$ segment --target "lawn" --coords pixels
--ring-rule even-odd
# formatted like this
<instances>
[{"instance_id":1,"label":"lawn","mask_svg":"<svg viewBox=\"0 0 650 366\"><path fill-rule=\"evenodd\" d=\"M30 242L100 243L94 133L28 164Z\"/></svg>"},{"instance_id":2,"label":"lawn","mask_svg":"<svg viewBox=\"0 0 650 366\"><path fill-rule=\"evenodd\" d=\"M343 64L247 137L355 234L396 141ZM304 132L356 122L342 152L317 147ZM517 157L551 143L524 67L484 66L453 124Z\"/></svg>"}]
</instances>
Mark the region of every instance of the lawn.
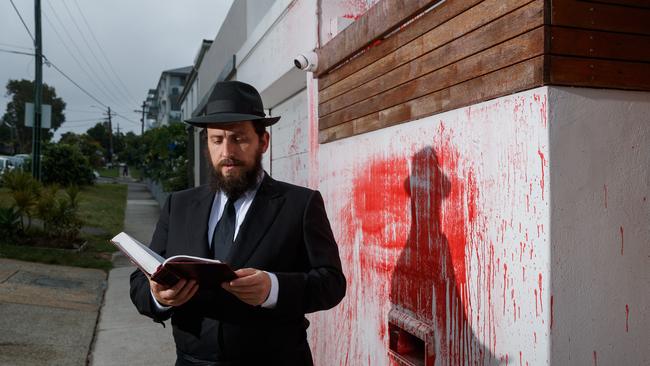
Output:
<instances>
[{"instance_id":1,"label":"lawn","mask_svg":"<svg viewBox=\"0 0 650 366\"><path fill-rule=\"evenodd\" d=\"M96 169L100 176L108 178L116 178L121 176L121 172L117 166L112 168L102 168ZM137 180L141 179L142 175L141 169L137 168L133 168L129 166L128 170L131 177Z\"/></svg>"},{"instance_id":2,"label":"lawn","mask_svg":"<svg viewBox=\"0 0 650 366\"><path fill-rule=\"evenodd\" d=\"M102 269L107 270L112 268L111 254L117 249L107 241L113 236L121 231L123 227L127 190L127 186L120 184L97 184L92 186L83 187L80 193L80 201L78 217L83 221L83 225L95 228L92 233L81 233L81 237L88 242L80 252L69 250L24 246L4 242L0 244L0 257L4 257L28 261ZM14 202L6 188L1 188L0 193L0 205L6 207ZM4 241L0 237L0 242Z\"/></svg>"}]
</instances>

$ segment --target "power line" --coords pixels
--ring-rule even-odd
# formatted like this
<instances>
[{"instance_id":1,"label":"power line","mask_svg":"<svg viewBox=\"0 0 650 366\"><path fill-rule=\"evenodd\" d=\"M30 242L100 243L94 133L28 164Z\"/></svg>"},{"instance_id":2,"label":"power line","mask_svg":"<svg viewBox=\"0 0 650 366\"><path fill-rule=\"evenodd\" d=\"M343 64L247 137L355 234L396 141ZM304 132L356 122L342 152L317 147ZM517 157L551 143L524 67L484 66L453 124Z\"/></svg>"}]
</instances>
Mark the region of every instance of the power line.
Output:
<instances>
[{"instance_id":1,"label":"power line","mask_svg":"<svg viewBox=\"0 0 650 366\"><path fill-rule=\"evenodd\" d=\"M117 98L111 93L109 88L104 84L103 80L97 77L98 73L87 59L84 53L75 41L62 20L59 16L55 8L51 3L51 1L46 1L52 12L55 18L59 23L61 28L68 38L76 50L79 56L85 63L88 68L94 76L88 75L90 79L97 82L100 90L108 99L112 100L115 104L120 104ZM53 24L50 22L53 28L54 28ZM48 19L47 15L45 19Z\"/></svg>"},{"instance_id":2,"label":"power line","mask_svg":"<svg viewBox=\"0 0 650 366\"><path fill-rule=\"evenodd\" d=\"M0 43L0 46L10 47L20 49L32 51L34 51L34 48L32 47L27 47L16 45L4 43Z\"/></svg>"},{"instance_id":3,"label":"power line","mask_svg":"<svg viewBox=\"0 0 650 366\"><path fill-rule=\"evenodd\" d=\"M68 53L76 63L79 68L85 73L88 78L95 86L98 90L106 95L106 93L102 90L100 86L94 82L94 79L77 58L73 52L72 52L63 38L59 33L57 29L55 28L53 22L49 18L46 13L44 13L46 21L49 23L56 36L57 36Z\"/></svg>"},{"instance_id":4,"label":"power line","mask_svg":"<svg viewBox=\"0 0 650 366\"><path fill-rule=\"evenodd\" d=\"M46 65L47 65L52 67L72 83L83 92L96 102L105 107L105 108L109 108L107 106L94 96L87 91L77 83L53 63L46 58L44 55L43 57L46 61Z\"/></svg>"},{"instance_id":5,"label":"power line","mask_svg":"<svg viewBox=\"0 0 650 366\"><path fill-rule=\"evenodd\" d=\"M62 5L63 4L66 11L76 29L96 62L99 66L103 72L106 78L112 85L117 93L116 95L122 98L122 102L126 101L127 105L131 103L129 99L115 82L108 73L102 62L98 58L83 32L76 21L71 12L65 1L61 0Z\"/></svg>"},{"instance_id":6,"label":"power line","mask_svg":"<svg viewBox=\"0 0 650 366\"><path fill-rule=\"evenodd\" d=\"M35 54L34 53L30 53L18 51L5 49L0 48L0 52L10 53L24 55L31 56L35 56Z\"/></svg>"},{"instance_id":7,"label":"power line","mask_svg":"<svg viewBox=\"0 0 650 366\"><path fill-rule=\"evenodd\" d=\"M94 40L98 47L106 62L113 73L128 95L132 100L137 100L130 92L128 88L123 81L112 65L101 44L97 39L85 16L78 3L77 0L74 0L74 3L85 24L88 29L91 36Z\"/></svg>"},{"instance_id":8,"label":"power line","mask_svg":"<svg viewBox=\"0 0 650 366\"><path fill-rule=\"evenodd\" d=\"M36 42L34 37L26 24L17 8L14 3L13 0L10 0L11 3L16 12L25 28L33 42L35 43Z\"/></svg>"}]
</instances>

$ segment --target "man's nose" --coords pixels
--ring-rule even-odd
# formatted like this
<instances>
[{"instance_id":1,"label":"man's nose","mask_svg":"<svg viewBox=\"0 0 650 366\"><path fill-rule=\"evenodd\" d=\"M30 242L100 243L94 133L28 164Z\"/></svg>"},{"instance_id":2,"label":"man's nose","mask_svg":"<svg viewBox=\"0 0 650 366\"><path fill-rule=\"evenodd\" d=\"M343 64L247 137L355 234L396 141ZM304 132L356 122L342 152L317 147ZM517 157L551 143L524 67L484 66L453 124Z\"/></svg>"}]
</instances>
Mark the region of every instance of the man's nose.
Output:
<instances>
[{"instance_id":1,"label":"man's nose","mask_svg":"<svg viewBox=\"0 0 650 366\"><path fill-rule=\"evenodd\" d=\"M223 143L222 144L222 156L226 157L230 157L234 156L235 148L236 147L234 143L229 141L228 139L224 139Z\"/></svg>"}]
</instances>

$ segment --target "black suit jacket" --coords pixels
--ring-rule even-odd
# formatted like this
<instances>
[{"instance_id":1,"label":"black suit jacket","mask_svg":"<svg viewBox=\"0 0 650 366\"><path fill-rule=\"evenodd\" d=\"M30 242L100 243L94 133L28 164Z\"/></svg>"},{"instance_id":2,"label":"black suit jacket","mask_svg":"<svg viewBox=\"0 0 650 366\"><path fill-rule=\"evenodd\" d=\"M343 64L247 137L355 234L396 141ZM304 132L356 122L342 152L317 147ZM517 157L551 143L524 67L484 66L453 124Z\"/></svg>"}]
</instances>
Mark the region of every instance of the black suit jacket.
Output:
<instances>
[{"instance_id":1,"label":"black suit jacket","mask_svg":"<svg viewBox=\"0 0 650 366\"><path fill-rule=\"evenodd\" d=\"M274 310L247 305L224 290L201 290L186 304L161 313L153 303L147 278L137 269L131 276L131 298L139 312L160 322L171 318L178 354L201 360L218 361L218 364L311 364L311 355L306 338L307 321L303 314L331 308L340 302L345 293L346 285L336 244L326 214L320 192L276 181L266 174L240 228L227 262L235 269L250 267L276 273L279 285L278 301ZM207 185L195 188L171 194L163 208L150 245L153 250L165 257L182 254L209 258L208 238L208 222L214 194Z\"/></svg>"}]
</instances>

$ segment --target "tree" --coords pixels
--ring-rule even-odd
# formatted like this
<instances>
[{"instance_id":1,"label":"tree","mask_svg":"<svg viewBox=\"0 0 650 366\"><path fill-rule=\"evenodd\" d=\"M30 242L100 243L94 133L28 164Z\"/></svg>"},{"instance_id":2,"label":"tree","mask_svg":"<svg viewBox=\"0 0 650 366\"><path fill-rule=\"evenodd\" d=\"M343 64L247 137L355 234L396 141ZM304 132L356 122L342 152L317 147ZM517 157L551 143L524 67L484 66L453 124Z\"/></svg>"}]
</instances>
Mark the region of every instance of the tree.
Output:
<instances>
[{"instance_id":1,"label":"tree","mask_svg":"<svg viewBox=\"0 0 650 366\"><path fill-rule=\"evenodd\" d=\"M2 118L3 125L0 128L0 142L10 143L14 148L14 153L31 153L32 147L32 127L24 127L25 102L33 103L34 99L34 85L32 80L21 79L23 80L9 80L6 86L6 97L11 96L11 101L7 104L6 111ZM65 120L64 110L66 105L64 101L56 95L55 88L43 83L43 104L48 104L52 106L51 123L51 129L43 130L41 135L44 141L50 141L55 131ZM9 141L5 139L9 136Z\"/></svg>"},{"instance_id":2,"label":"tree","mask_svg":"<svg viewBox=\"0 0 650 366\"><path fill-rule=\"evenodd\" d=\"M100 167L103 163L103 158L107 151L96 141L85 133L79 135L72 132L67 132L62 134L58 143L76 146L89 161L93 167Z\"/></svg>"},{"instance_id":3,"label":"tree","mask_svg":"<svg viewBox=\"0 0 650 366\"><path fill-rule=\"evenodd\" d=\"M44 156L42 164L43 174L43 182L48 183L56 183L64 186L93 184L94 180L93 171L88 160L76 146L64 144L44 144Z\"/></svg>"}]
</instances>

